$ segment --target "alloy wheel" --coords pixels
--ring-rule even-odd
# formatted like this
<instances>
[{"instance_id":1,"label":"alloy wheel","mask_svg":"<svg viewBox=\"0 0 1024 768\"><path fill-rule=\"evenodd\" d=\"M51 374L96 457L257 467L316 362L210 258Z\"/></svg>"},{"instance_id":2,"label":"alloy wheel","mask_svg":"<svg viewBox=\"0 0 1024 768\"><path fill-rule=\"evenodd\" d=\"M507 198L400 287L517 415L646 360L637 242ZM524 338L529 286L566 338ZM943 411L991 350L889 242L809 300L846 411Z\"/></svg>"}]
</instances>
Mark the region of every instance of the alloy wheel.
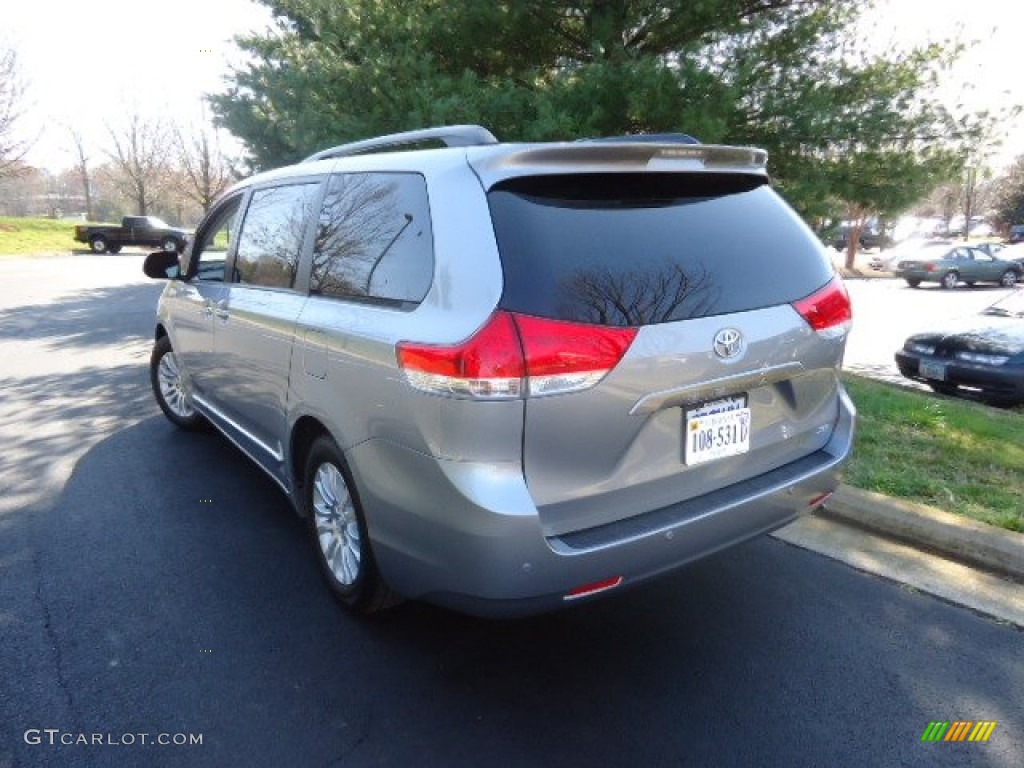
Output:
<instances>
[{"instance_id":1,"label":"alloy wheel","mask_svg":"<svg viewBox=\"0 0 1024 768\"><path fill-rule=\"evenodd\" d=\"M195 415L195 411L189 401L185 391L179 366L173 352L168 352L161 357L158 367L158 383L161 395L164 401L173 414L183 419L190 419Z\"/></svg>"},{"instance_id":2,"label":"alloy wheel","mask_svg":"<svg viewBox=\"0 0 1024 768\"><path fill-rule=\"evenodd\" d=\"M312 489L315 532L318 543L330 572L341 586L349 587L355 584L361 573L362 555L362 541L353 501L346 483L339 469L331 463L322 463L316 470L313 481Z\"/></svg>"}]
</instances>

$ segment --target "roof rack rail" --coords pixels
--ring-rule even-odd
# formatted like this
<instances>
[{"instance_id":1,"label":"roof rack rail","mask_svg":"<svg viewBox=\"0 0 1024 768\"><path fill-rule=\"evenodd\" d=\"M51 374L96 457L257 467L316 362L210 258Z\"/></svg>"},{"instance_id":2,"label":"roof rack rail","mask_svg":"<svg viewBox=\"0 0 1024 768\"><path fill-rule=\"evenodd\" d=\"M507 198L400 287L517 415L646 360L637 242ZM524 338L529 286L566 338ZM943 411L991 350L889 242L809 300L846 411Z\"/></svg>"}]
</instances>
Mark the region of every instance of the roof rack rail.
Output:
<instances>
[{"instance_id":1,"label":"roof rack rail","mask_svg":"<svg viewBox=\"0 0 1024 768\"><path fill-rule=\"evenodd\" d=\"M477 125L456 125L436 127L396 133L340 145L318 152L306 158L303 162L311 162L319 160L362 154L369 154L417 144L439 141L447 147L481 146L499 143L496 137L487 129Z\"/></svg>"},{"instance_id":2,"label":"roof rack rail","mask_svg":"<svg viewBox=\"0 0 1024 768\"><path fill-rule=\"evenodd\" d=\"M699 140L692 136L684 133L671 132L669 133L651 133L631 134L618 136L576 139L577 142L592 143L620 143L633 142L637 143L694 144L701 144Z\"/></svg>"}]
</instances>

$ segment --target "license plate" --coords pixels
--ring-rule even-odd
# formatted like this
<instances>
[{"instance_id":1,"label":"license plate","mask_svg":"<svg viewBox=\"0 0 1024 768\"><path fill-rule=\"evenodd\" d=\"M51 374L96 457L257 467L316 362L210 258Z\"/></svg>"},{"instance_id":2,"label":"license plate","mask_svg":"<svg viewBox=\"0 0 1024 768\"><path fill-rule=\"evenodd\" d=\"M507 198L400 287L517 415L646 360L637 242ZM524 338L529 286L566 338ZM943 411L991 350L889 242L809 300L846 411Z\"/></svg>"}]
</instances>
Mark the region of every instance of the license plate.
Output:
<instances>
[{"instance_id":1,"label":"license plate","mask_svg":"<svg viewBox=\"0 0 1024 768\"><path fill-rule=\"evenodd\" d=\"M946 379L946 365L942 363L938 363L925 361L919 361L919 371L920 375L926 378L934 380L943 381Z\"/></svg>"},{"instance_id":2,"label":"license plate","mask_svg":"<svg viewBox=\"0 0 1024 768\"><path fill-rule=\"evenodd\" d=\"M751 412L747 405L747 397L742 395L709 402L685 412L684 425L684 464L694 465L749 452Z\"/></svg>"}]
</instances>

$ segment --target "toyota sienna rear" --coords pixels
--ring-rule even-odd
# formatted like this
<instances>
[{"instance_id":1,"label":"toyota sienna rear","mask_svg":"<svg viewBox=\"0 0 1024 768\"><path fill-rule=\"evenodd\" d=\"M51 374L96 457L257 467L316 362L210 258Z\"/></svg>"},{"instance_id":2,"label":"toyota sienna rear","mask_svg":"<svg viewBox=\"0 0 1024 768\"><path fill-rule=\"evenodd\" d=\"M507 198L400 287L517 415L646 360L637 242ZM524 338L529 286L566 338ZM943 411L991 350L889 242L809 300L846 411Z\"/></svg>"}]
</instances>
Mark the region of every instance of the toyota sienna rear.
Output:
<instances>
[{"instance_id":1,"label":"toyota sienna rear","mask_svg":"<svg viewBox=\"0 0 1024 768\"><path fill-rule=\"evenodd\" d=\"M365 611L391 604L399 594L485 615L513 615L546 610L622 589L783 525L820 505L837 485L836 472L851 448L855 412L837 377L851 318L849 298L814 235L770 187L762 150L655 141L500 145L482 128L459 127L392 136L326 151L297 166L244 181L233 193L229 244L211 268L199 269L219 227L214 209L161 300L153 365L154 391L166 414L183 427L212 423L239 445L278 482L310 525L311 538L328 584L343 601ZM253 260L270 259L248 232L265 232L267 221L293 221L292 251L274 251L274 272L250 268ZM212 307L210 358L189 349L195 306ZM395 152L411 138L440 138L448 148Z\"/></svg>"}]
</instances>

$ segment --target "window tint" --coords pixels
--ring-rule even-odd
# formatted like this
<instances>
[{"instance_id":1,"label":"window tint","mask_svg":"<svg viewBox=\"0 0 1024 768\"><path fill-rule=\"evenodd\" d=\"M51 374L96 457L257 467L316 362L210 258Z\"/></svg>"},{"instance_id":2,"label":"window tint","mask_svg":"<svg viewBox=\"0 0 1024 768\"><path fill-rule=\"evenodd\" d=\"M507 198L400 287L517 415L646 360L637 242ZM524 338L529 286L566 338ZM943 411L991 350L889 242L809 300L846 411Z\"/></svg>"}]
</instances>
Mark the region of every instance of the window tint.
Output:
<instances>
[{"instance_id":1,"label":"window tint","mask_svg":"<svg viewBox=\"0 0 1024 768\"><path fill-rule=\"evenodd\" d=\"M352 173L331 176L321 213L314 249L311 283L311 292L331 296L419 303L429 290L433 273L433 250L429 208L424 178L416 174L388 173Z\"/></svg>"},{"instance_id":2,"label":"window tint","mask_svg":"<svg viewBox=\"0 0 1024 768\"><path fill-rule=\"evenodd\" d=\"M192 262L194 274L198 279L208 281L223 281L226 254L236 234L236 224L242 196L239 195L219 206L200 228L196 235L198 239L193 247Z\"/></svg>"},{"instance_id":3,"label":"window tint","mask_svg":"<svg viewBox=\"0 0 1024 768\"><path fill-rule=\"evenodd\" d=\"M305 232L317 198L319 184L314 182L263 189L254 192L243 221L235 260L234 277L236 282L261 286L290 287L295 277Z\"/></svg>"},{"instance_id":4,"label":"window tint","mask_svg":"<svg viewBox=\"0 0 1024 768\"><path fill-rule=\"evenodd\" d=\"M749 310L790 302L810 294L830 280L833 272L818 241L798 217L760 178L725 174L592 174L518 178L502 183L488 194L505 280L502 306L509 310L542 317L619 326L642 325Z\"/></svg>"}]
</instances>

